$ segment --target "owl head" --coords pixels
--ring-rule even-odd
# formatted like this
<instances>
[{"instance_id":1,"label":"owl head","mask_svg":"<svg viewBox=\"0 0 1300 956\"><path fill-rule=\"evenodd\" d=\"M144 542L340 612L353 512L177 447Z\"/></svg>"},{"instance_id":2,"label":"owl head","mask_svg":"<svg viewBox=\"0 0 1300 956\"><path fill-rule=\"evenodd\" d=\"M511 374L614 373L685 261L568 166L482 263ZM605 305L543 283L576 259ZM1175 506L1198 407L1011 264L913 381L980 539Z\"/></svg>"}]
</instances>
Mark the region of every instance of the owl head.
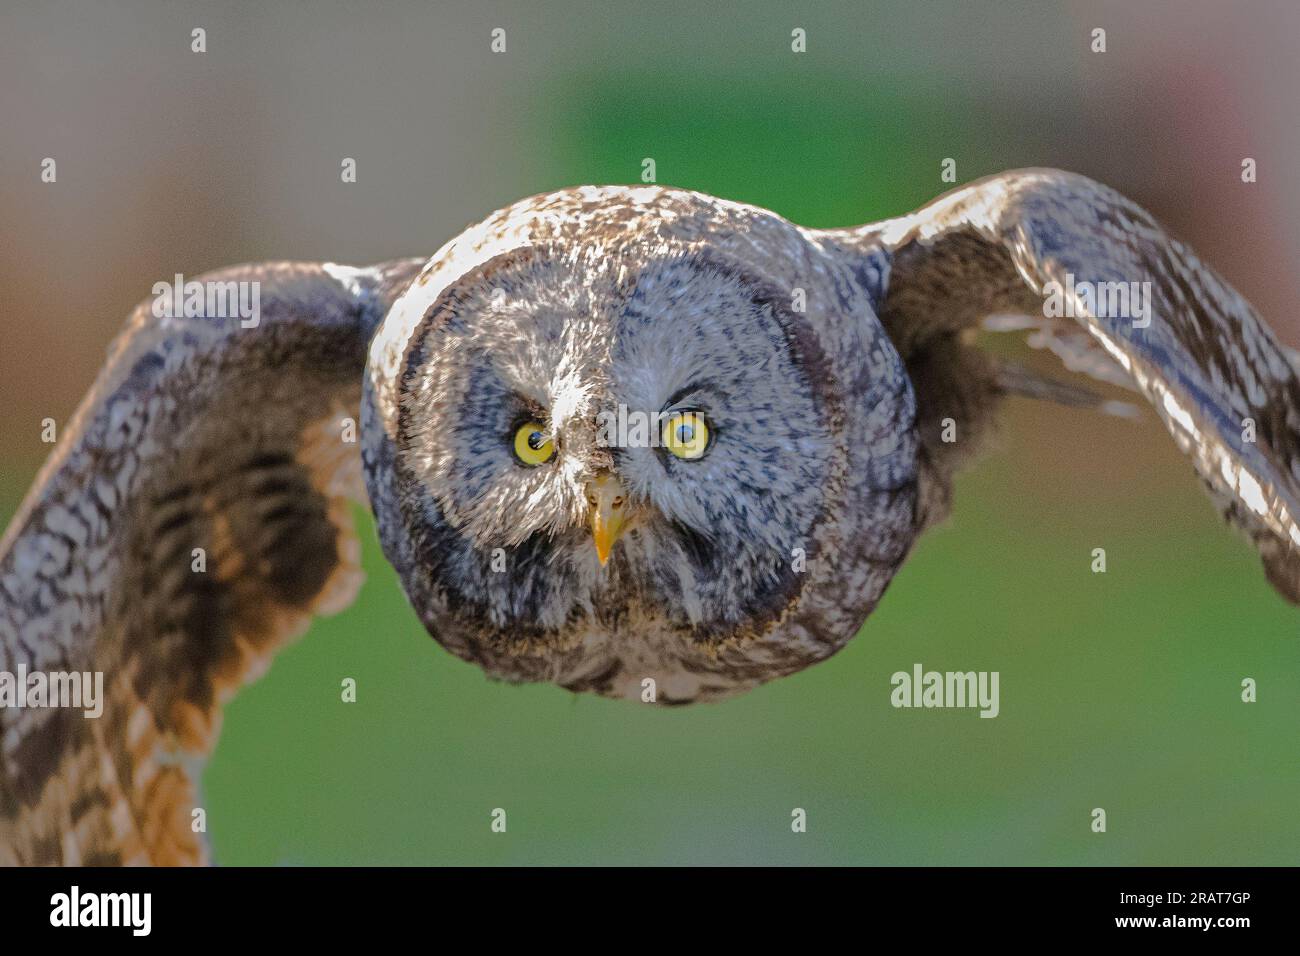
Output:
<instances>
[{"instance_id":1,"label":"owl head","mask_svg":"<svg viewBox=\"0 0 1300 956\"><path fill-rule=\"evenodd\" d=\"M587 188L527 200L468 230L441 250L385 318L372 344L363 410L366 476L384 548L424 624L442 645L505 680L548 680L573 689L673 703L725 696L828 656L855 632L904 554L883 539L911 521L914 453L896 426L911 414L911 394L896 355L879 329L859 277L839 274L810 237L772 214L693 194L654 189Z\"/></svg>"}]
</instances>

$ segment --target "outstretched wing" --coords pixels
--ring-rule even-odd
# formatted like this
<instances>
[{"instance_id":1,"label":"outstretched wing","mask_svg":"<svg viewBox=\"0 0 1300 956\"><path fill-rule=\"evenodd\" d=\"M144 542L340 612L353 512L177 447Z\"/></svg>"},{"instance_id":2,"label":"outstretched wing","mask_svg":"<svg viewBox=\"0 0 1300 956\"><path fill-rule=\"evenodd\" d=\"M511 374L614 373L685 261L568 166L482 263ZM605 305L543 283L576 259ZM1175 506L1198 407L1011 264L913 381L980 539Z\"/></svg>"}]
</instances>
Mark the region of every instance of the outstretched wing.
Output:
<instances>
[{"instance_id":1,"label":"outstretched wing","mask_svg":"<svg viewBox=\"0 0 1300 956\"><path fill-rule=\"evenodd\" d=\"M276 648L306 627L311 615L338 610L352 599L360 579L346 498L364 500L354 428L369 334L421 264L413 259L368 269L290 263L243 266L207 275L186 286L173 309L169 294L140 305L110 350L109 362L68 427L0 544L0 703L4 703L4 675L21 699L0 707L0 863L184 863L204 861L207 850L191 827L196 769L215 741L222 703L241 683L264 670ZM41 707L40 682L49 696L76 697L78 679L94 716L83 708ZM98 673L102 675L103 701L90 702Z\"/></svg>"},{"instance_id":2,"label":"outstretched wing","mask_svg":"<svg viewBox=\"0 0 1300 956\"><path fill-rule=\"evenodd\" d=\"M983 389L997 391L997 374L970 381L963 368L971 353L962 334L990 315L1027 315L1034 344L1053 349L1069 369L1128 384L1149 399L1182 451L1189 456L1225 516L1248 535L1260 550L1270 580L1287 599L1300 604L1300 366L1242 297L1143 210L1110 189L1076 174L1032 169L999 174L948 194L909 216L841 233L839 239L860 252L871 250L888 258L889 280L880 310L882 319L917 379L919 405L960 407Z\"/></svg>"}]
</instances>

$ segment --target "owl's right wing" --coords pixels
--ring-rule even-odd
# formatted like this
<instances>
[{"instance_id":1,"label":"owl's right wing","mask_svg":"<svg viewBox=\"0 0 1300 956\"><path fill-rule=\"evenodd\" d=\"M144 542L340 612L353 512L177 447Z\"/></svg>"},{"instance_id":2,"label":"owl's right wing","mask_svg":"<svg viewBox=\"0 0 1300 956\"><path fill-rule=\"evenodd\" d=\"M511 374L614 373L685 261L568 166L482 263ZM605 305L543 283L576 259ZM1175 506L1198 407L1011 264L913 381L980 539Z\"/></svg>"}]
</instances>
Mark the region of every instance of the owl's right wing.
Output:
<instances>
[{"instance_id":1,"label":"owl's right wing","mask_svg":"<svg viewBox=\"0 0 1300 956\"><path fill-rule=\"evenodd\" d=\"M222 704L242 682L266 669L272 654L316 615L350 603L360 579L347 499L364 500L355 432L368 338L422 263L408 259L365 270L324 264L277 263L238 267L200 277L189 317L165 295L140 305L110 350L109 362L63 434L0 544L0 705L6 704L4 679L31 704L33 675L85 675L83 693L103 674L102 715L91 718L78 709L0 706L0 864L201 862L207 851L191 827L196 769L215 742Z\"/></svg>"},{"instance_id":2,"label":"owl's right wing","mask_svg":"<svg viewBox=\"0 0 1300 956\"><path fill-rule=\"evenodd\" d=\"M975 327L989 316L1014 316L1073 371L1129 386L1147 398L1230 522L1242 530L1260 551L1270 581L1290 601L1300 604L1300 366L1242 296L1138 206L1107 187L1075 174L1043 168L1003 173L953 191L910 215L835 235L864 261L869 257L889 275L879 314L909 368L921 408L978 422L980 396L991 382L978 351L966 346ZM1057 386L1024 378L1013 390L1045 394ZM1123 308L1122 292L1146 303L1145 315Z\"/></svg>"}]
</instances>

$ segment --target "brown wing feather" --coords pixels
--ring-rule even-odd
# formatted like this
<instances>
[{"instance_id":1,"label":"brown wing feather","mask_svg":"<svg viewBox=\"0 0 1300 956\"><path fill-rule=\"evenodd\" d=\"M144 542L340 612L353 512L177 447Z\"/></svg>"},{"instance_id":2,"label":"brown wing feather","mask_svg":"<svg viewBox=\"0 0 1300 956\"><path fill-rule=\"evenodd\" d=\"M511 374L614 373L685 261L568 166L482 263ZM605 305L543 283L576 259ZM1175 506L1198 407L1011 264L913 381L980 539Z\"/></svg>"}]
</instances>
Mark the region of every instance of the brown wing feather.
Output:
<instances>
[{"instance_id":1,"label":"brown wing feather","mask_svg":"<svg viewBox=\"0 0 1300 956\"><path fill-rule=\"evenodd\" d=\"M0 863L194 863L206 860L206 846L191 827L197 768L216 740L222 703L243 683L263 671L278 648L306 628L312 615L339 609L354 597L360 576L346 498L364 499L356 444L344 441L341 418L356 420L367 339L389 302L419 267L414 260L366 271L299 263L237 267L198 281L260 283L261 323L244 329L237 318L155 318L148 302L135 311L101 375L0 545L0 670L102 672L105 708L97 719L69 709L0 709Z\"/></svg>"},{"instance_id":2,"label":"brown wing feather","mask_svg":"<svg viewBox=\"0 0 1300 956\"><path fill-rule=\"evenodd\" d=\"M1300 380L1295 362L1247 302L1188 248L1168 235L1149 214L1110 189L1076 174L1032 169L1001 174L949 193L908 217L831 234L853 254L887 254L890 278L880 315L910 368L919 371L918 400L923 425L947 407L970 413L977 430L1000 390L995 366L970 347L967 332L989 315L1013 313L1029 316L1037 344L1049 346L1069 368L1112 381L1122 376L1151 402L1182 451L1188 455L1224 514L1250 537L1261 552L1270 580L1291 602L1300 603ZM1045 285L1066 282L1151 284L1150 326L1138 327L1131 316L1107 316L1083 308L1075 318L1045 316ZM943 461L944 449L932 440L926 443L937 484L945 487L951 463ZM1247 420L1253 423L1255 441L1249 441Z\"/></svg>"}]
</instances>

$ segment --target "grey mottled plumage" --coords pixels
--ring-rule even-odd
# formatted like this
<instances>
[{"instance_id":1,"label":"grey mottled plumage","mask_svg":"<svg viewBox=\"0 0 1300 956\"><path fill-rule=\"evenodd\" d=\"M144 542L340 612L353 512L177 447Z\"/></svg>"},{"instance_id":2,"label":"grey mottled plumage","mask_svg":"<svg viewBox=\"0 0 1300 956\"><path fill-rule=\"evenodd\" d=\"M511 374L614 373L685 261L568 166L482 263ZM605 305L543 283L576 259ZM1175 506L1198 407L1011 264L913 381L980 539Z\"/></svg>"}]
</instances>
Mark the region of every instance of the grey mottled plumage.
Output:
<instances>
[{"instance_id":1,"label":"grey mottled plumage","mask_svg":"<svg viewBox=\"0 0 1300 956\"><path fill-rule=\"evenodd\" d=\"M954 192L909 217L852 230L805 230L763 210L662 187L583 187L521 201L462 233L422 267L415 259L368 269L288 264L239 267L219 277L262 282L261 325L207 318L157 319L142 305L0 546L0 669L103 670L110 693L102 719L63 710L0 711L0 862L198 862L206 851L189 827L196 764L213 745L222 701L264 666L283 640L352 598L359 577L345 499L370 500L383 544L420 619L441 644L495 676L634 698L653 677L661 704L722 698L829 657L856 633L923 528L946 514L952 470L974 442L942 443L938 423L949 416L974 438L1007 390L1064 398L1087 394L1016 373L970 346L967 331L991 314L1023 313L1070 368L1125 381L1150 400L1228 518L1256 543L1274 585L1300 603L1300 370L1247 303L1139 209L1108 189L1072 174L1032 170L1005 174ZM702 458L681 460L656 447L605 447L597 440L599 415L621 404L632 410L692 409L706 416L713 438ZM1153 282L1151 327L1103 317L1043 319L1042 285L1068 274L1085 281ZM621 537L603 566L587 527L608 480ZM512 451L511 434L535 420L555 446L551 459L529 468ZM360 418L360 446L341 440L344 418ZM210 555L206 573L190 570L194 547ZM1256 422L1256 442L1243 439L1243 418Z\"/></svg>"}]
</instances>

